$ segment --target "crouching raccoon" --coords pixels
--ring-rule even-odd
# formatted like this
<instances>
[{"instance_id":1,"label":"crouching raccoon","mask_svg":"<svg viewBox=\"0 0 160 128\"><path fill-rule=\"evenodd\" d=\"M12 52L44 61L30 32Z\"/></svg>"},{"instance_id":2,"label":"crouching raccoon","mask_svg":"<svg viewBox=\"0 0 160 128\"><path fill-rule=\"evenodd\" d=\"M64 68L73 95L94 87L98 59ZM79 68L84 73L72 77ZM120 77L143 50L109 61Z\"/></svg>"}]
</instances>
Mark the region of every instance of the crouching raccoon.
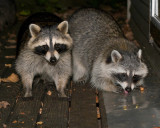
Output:
<instances>
[{"instance_id":1,"label":"crouching raccoon","mask_svg":"<svg viewBox=\"0 0 160 128\"><path fill-rule=\"evenodd\" d=\"M25 90L25 94L24 97L31 97L32 95L32 86L33 80L36 75L41 75L44 80L48 80L50 82L55 82L56 87L61 97L65 97L64 88L65 88L69 78L70 77L72 73L71 64L71 55L72 43L72 39L68 33L68 23L67 21L63 21L58 17L50 13L36 13L29 17L22 25L19 32L18 37L17 46L18 46L17 50L20 51L16 54L18 55L16 61L16 70L17 72L21 77L22 82Z\"/></svg>"},{"instance_id":2,"label":"crouching raccoon","mask_svg":"<svg viewBox=\"0 0 160 128\"><path fill-rule=\"evenodd\" d=\"M120 88L126 92L129 92L135 88L135 87L143 84L143 80L146 76L148 72L147 66L142 60L142 50L137 48L134 43L127 40L123 35L123 33L114 19L110 16L104 12L99 10L88 8L90 9L82 9L74 13L69 19L70 33L73 40L73 49L72 53L73 59L73 80L76 82L85 82L89 80L93 86L99 89L106 91L119 92L119 87L116 85L120 85Z\"/></svg>"}]
</instances>

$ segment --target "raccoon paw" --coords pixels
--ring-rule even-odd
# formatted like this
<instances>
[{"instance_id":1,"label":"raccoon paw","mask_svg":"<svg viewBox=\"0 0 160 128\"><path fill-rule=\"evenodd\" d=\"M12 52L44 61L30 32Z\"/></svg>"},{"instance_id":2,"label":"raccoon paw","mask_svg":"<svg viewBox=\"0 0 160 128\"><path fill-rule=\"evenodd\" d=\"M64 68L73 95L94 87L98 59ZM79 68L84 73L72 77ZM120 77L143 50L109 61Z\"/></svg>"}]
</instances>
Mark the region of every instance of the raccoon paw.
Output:
<instances>
[{"instance_id":1,"label":"raccoon paw","mask_svg":"<svg viewBox=\"0 0 160 128\"><path fill-rule=\"evenodd\" d=\"M77 82L76 80L76 83L81 84L85 84L86 82L86 77L84 77L80 78Z\"/></svg>"},{"instance_id":2,"label":"raccoon paw","mask_svg":"<svg viewBox=\"0 0 160 128\"><path fill-rule=\"evenodd\" d=\"M25 93L24 97L26 98L31 97L32 97L32 92L27 92L29 93Z\"/></svg>"},{"instance_id":3,"label":"raccoon paw","mask_svg":"<svg viewBox=\"0 0 160 128\"><path fill-rule=\"evenodd\" d=\"M60 93L59 92L58 97L64 98L67 98L67 95L64 93Z\"/></svg>"},{"instance_id":4,"label":"raccoon paw","mask_svg":"<svg viewBox=\"0 0 160 128\"><path fill-rule=\"evenodd\" d=\"M120 89L117 87L113 85L109 85L106 87L102 89L105 91L107 91L116 93L120 93Z\"/></svg>"},{"instance_id":5,"label":"raccoon paw","mask_svg":"<svg viewBox=\"0 0 160 128\"><path fill-rule=\"evenodd\" d=\"M117 93L121 93L122 92L122 88L118 87L114 87L113 89L112 87L112 92Z\"/></svg>"}]
</instances>

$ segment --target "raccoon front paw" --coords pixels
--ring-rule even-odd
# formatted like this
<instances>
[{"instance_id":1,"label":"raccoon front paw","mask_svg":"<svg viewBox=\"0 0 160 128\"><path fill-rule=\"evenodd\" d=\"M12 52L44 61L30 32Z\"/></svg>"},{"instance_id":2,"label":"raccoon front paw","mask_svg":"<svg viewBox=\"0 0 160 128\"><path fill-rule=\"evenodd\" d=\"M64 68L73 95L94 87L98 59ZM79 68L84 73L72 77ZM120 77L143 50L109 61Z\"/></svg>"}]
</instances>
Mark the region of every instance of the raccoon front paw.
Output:
<instances>
[{"instance_id":1,"label":"raccoon front paw","mask_svg":"<svg viewBox=\"0 0 160 128\"><path fill-rule=\"evenodd\" d=\"M112 91L115 93L121 93L125 91L121 88L119 87L118 87L117 88L117 89Z\"/></svg>"},{"instance_id":2,"label":"raccoon front paw","mask_svg":"<svg viewBox=\"0 0 160 128\"><path fill-rule=\"evenodd\" d=\"M102 89L105 91L113 92L116 93L120 93L120 89L117 87L113 85L109 85L104 88Z\"/></svg>"},{"instance_id":3,"label":"raccoon front paw","mask_svg":"<svg viewBox=\"0 0 160 128\"><path fill-rule=\"evenodd\" d=\"M85 76L81 78L77 81L76 82L76 83L81 84L85 84L86 82L86 77Z\"/></svg>"},{"instance_id":4,"label":"raccoon front paw","mask_svg":"<svg viewBox=\"0 0 160 128\"><path fill-rule=\"evenodd\" d=\"M28 92L27 93L26 92L24 96L25 98L32 97L32 92Z\"/></svg>"},{"instance_id":5,"label":"raccoon front paw","mask_svg":"<svg viewBox=\"0 0 160 128\"><path fill-rule=\"evenodd\" d=\"M64 98L67 98L67 95L64 93L60 93L59 92L58 97Z\"/></svg>"}]
</instances>

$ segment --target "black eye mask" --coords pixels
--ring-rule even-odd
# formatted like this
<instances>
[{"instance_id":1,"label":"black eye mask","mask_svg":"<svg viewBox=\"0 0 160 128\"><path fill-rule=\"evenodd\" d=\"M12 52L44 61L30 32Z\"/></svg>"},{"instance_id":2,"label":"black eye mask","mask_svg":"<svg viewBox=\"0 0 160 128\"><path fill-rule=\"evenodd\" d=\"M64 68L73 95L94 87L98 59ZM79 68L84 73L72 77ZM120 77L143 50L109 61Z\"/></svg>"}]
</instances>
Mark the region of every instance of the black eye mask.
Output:
<instances>
[{"instance_id":1,"label":"black eye mask","mask_svg":"<svg viewBox=\"0 0 160 128\"><path fill-rule=\"evenodd\" d=\"M41 45L43 46L39 46L35 47L34 52L35 53L39 55L45 55L49 49L48 45Z\"/></svg>"},{"instance_id":2,"label":"black eye mask","mask_svg":"<svg viewBox=\"0 0 160 128\"><path fill-rule=\"evenodd\" d=\"M54 47L54 48L58 53L62 53L68 50L67 45L63 44L56 43Z\"/></svg>"},{"instance_id":3,"label":"black eye mask","mask_svg":"<svg viewBox=\"0 0 160 128\"><path fill-rule=\"evenodd\" d=\"M113 76L119 80L121 82L128 81L129 77L130 76L126 76L128 75L124 73L119 73L117 74L113 74ZM142 76L138 75L134 75L131 79L131 80L133 83L137 83L138 81L142 79Z\"/></svg>"},{"instance_id":4,"label":"black eye mask","mask_svg":"<svg viewBox=\"0 0 160 128\"><path fill-rule=\"evenodd\" d=\"M134 75L132 79L133 83L137 83L141 78L142 80L142 76L138 75Z\"/></svg>"},{"instance_id":5,"label":"black eye mask","mask_svg":"<svg viewBox=\"0 0 160 128\"><path fill-rule=\"evenodd\" d=\"M114 77L118 79L118 80L122 82L127 81L128 77L127 74L123 73L118 73L120 74L114 74Z\"/></svg>"}]
</instances>

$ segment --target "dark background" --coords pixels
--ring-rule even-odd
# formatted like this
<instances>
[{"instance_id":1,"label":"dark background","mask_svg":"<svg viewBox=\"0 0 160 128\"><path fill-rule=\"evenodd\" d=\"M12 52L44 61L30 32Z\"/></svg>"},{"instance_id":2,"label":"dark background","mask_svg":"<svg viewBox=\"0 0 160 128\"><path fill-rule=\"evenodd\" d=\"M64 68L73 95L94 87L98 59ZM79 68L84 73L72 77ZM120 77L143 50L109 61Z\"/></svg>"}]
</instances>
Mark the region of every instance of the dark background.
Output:
<instances>
[{"instance_id":1,"label":"dark background","mask_svg":"<svg viewBox=\"0 0 160 128\"><path fill-rule=\"evenodd\" d=\"M106 6L109 6L117 10L121 9L121 6L126 6L126 0L15 0L17 7L18 12L21 14L25 15L36 12L41 11L58 12L63 12L69 9L77 8L82 7L87 7L102 8Z\"/></svg>"},{"instance_id":2,"label":"dark background","mask_svg":"<svg viewBox=\"0 0 160 128\"><path fill-rule=\"evenodd\" d=\"M104 10L115 18L120 25L125 34L128 39L133 40L133 35L128 25L127 18L127 1L125 0L15 0L16 8L16 14L18 21L22 22L30 15L34 13L39 12L45 11L50 12L55 14L63 19L67 19L74 11L80 8L87 7L91 7L100 9Z\"/></svg>"}]
</instances>

